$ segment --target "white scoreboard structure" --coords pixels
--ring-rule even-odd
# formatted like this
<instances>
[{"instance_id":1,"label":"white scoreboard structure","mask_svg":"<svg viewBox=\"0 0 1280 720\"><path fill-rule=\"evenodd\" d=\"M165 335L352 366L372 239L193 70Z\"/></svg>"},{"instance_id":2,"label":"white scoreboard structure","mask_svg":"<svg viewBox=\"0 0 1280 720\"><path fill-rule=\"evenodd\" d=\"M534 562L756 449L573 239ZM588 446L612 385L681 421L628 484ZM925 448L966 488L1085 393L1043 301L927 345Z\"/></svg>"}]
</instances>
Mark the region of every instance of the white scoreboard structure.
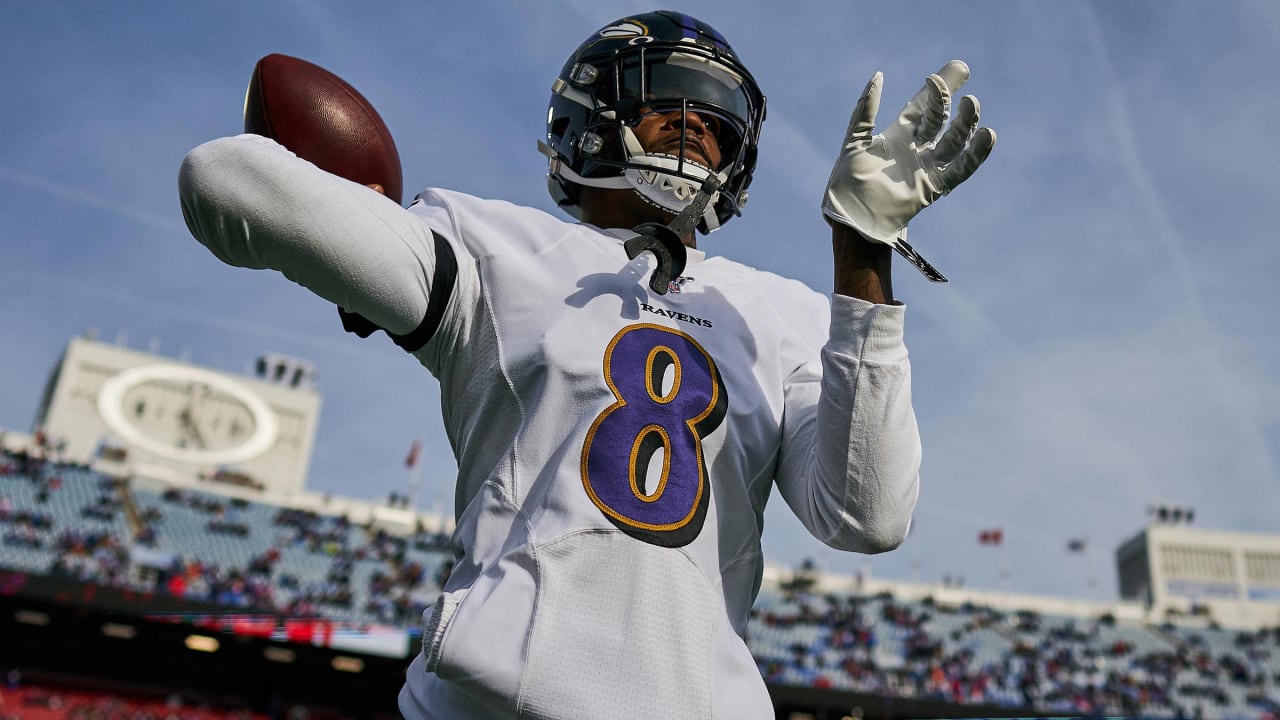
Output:
<instances>
[{"instance_id":1,"label":"white scoreboard structure","mask_svg":"<svg viewBox=\"0 0 1280 720\"><path fill-rule=\"evenodd\" d=\"M1229 625L1280 626L1280 535L1210 530L1175 524L1151 524L1116 550L1116 564L1121 597L1156 608L1175 609L1188 614L1202 613Z\"/></svg>"},{"instance_id":2,"label":"white scoreboard structure","mask_svg":"<svg viewBox=\"0 0 1280 720\"><path fill-rule=\"evenodd\" d=\"M185 484L215 482L280 498L303 493L322 400L314 384L315 371L307 362L278 355L258 357L254 374L234 374L86 338L72 338L47 383L35 425L60 446L64 459L100 467L115 464L123 474Z\"/></svg>"}]
</instances>

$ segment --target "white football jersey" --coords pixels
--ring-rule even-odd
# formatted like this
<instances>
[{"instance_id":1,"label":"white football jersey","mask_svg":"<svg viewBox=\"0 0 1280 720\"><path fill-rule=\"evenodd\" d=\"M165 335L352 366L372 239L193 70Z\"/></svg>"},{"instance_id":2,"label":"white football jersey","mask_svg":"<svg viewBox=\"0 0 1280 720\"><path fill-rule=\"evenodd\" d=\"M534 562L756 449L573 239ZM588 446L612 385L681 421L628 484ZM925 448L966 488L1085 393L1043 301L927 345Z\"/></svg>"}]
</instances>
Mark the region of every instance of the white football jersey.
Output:
<instances>
[{"instance_id":1,"label":"white football jersey","mask_svg":"<svg viewBox=\"0 0 1280 720\"><path fill-rule=\"evenodd\" d=\"M902 309L837 296L831 301L796 282L696 251L667 295L649 292L650 253L628 261L622 243L632 234L568 222L532 209L441 190L425 191L408 210L372 200L366 189L333 179L258 137L208 143L189 154L182 178L184 212L195 235L227 263L271 268L397 334L440 381L444 422L459 465L454 543L461 556L440 599L425 617L423 650L409 669L399 705L407 718L543 718L772 719L770 698L743 637L763 566L760 543L764 508L774 483L807 528L833 547L876 553L902 542L916 497L920 446L910 399L910 371L902 336ZM250 170L255 178L278 176L289 197L260 199L232 188Z\"/></svg>"}]
</instances>

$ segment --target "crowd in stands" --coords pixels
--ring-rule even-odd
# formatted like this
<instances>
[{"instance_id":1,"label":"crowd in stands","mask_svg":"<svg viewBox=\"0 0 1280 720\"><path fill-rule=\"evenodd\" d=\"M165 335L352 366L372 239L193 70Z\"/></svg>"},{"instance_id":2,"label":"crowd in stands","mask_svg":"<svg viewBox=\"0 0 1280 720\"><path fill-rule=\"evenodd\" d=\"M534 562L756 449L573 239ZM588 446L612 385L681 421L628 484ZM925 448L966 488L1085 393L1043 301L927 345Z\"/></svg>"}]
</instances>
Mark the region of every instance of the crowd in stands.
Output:
<instances>
[{"instance_id":1,"label":"crowd in stands","mask_svg":"<svg viewBox=\"0 0 1280 720\"><path fill-rule=\"evenodd\" d=\"M55 476L44 478L32 474L32 469L39 466L27 453L16 454L5 452L0 457L0 476L27 478L33 487L36 507L16 507L11 497L0 495L0 524L4 527L3 542L10 545L29 548L41 548L45 546L45 535L54 527L52 514L38 507L47 503L50 491L59 488L62 480Z\"/></svg>"},{"instance_id":2,"label":"crowd in stands","mask_svg":"<svg viewBox=\"0 0 1280 720\"><path fill-rule=\"evenodd\" d=\"M244 610L347 620L353 617L404 629L418 626L422 611L432 603L451 566L447 535L421 529L406 538L372 526L357 527L346 517L284 507L273 508L270 537L252 528L243 515L267 507L242 499L170 487L155 497L159 502L139 502L122 481L91 473L76 482L93 484L93 488L80 487L76 498L91 497L74 508L76 516L96 523L56 522L67 466L41 455L0 454L0 477L23 486L28 501L20 504L0 490L0 546L48 551L46 574L137 591L156 591ZM177 537L168 529L167 517L176 507L202 518L203 532L242 546L246 562L229 563L211 560L203 542ZM131 562L130 548L146 548L170 559L163 566L142 568ZM126 503L133 503L132 523L125 523Z\"/></svg>"},{"instance_id":3,"label":"crowd in stands","mask_svg":"<svg viewBox=\"0 0 1280 720\"><path fill-rule=\"evenodd\" d=\"M190 692L168 692L157 689L106 686L101 682L70 677L46 678L31 678L16 670L0 671L0 720L347 720L348 716L328 708L314 707L281 700L267 710L250 708L243 701L224 697L196 695Z\"/></svg>"},{"instance_id":4,"label":"crowd in stands","mask_svg":"<svg viewBox=\"0 0 1280 720\"><path fill-rule=\"evenodd\" d=\"M4 523L6 527L3 538L4 542L11 545L30 548L40 548L44 546L44 532L52 528L52 520L50 516L38 511L12 511L6 498L0 500L0 523Z\"/></svg>"},{"instance_id":5,"label":"crowd in stands","mask_svg":"<svg viewBox=\"0 0 1280 720\"><path fill-rule=\"evenodd\" d=\"M1235 634L1220 630L1118 623L1113 617L1058 617L969 605L948 608L929 599L908 601L885 594L820 594L801 582L765 594L752 613L748 639L767 680L887 696L1031 709L1058 714L1280 720L1280 629ZM0 456L0 560L6 547L48 551L46 574L134 590L153 591L246 611L363 622L414 629L446 580L452 565L446 536L421 529L406 536L332 515L175 488L149 494L129 488L128 483L42 459L6 453ZM175 533L180 517L197 518L195 539ZM142 547L151 552L151 565L141 567L134 554ZM58 510L65 498L76 498L70 511ZM209 554L218 543L228 555Z\"/></svg>"},{"instance_id":6,"label":"crowd in stands","mask_svg":"<svg viewBox=\"0 0 1280 720\"><path fill-rule=\"evenodd\" d=\"M762 672L769 680L895 696L934 699L960 704L977 704L1023 708L1074 715L1089 715L1276 720L1280 715L1280 628L1250 633L1165 625L1148 628L1139 624L1118 633L1114 617L1091 618L1047 617L1028 611L1009 613L971 605L944 609L931 601L903 602L890 596L824 595L790 591L753 610L752 633L761 638L784 638L784 643L753 642ZM1233 647L1210 646L1205 635L1231 639ZM894 647L888 653L880 652L888 639ZM1135 634L1149 638L1137 648Z\"/></svg>"},{"instance_id":7,"label":"crowd in stands","mask_svg":"<svg viewBox=\"0 0 1280 720\"><path fill-rule=\"evenodd\" d=\"M171 594L254 610L278 611L291 616L324 615L345 617L356 611L380 623L400 627L414 627L439 588L440 573L430 576L423 562L408 557L406 550L413 540L371 527L357 528L344 516L328 516L305 510L281 507L275 511L271 521L276 534L270 547L252 557L243 569L229 570L191 558L179 559L162 573L161 581ZM249 524L233 519L229 512L248 507L243 500L230 500L229 507L219 500L188 491L169 489L161 496L165 502L193 508L210 516L206 526L207 532L246 538L250 535ZM322 577L304 581L297 570L290 570L284 554L294 550L324 559L328 566ZM443 555L447 549L447 537L424 532L413 537L427 539L423 548ZM355 586L356 565L371 562L377 569L371 571L365 588ZM426 584L430 585L420 602L413 602L413 593ZM366 598L363 607L355 607L358 597ZM154 512L153 522L163 518L163 512Z\"/></svg>"},{"instance_id":8,"label":"crowd in stands","mask_svg":"<svg viewBox=\"0 0 1280 720\"><path fill-rule=\"evenodd\" d=\"M108 533L67 527L58 534L54 543L55 558L49 569L49 574L109 586L124 586L130 566L127 547L116 537Z\"/></svg>"}]
</instances>

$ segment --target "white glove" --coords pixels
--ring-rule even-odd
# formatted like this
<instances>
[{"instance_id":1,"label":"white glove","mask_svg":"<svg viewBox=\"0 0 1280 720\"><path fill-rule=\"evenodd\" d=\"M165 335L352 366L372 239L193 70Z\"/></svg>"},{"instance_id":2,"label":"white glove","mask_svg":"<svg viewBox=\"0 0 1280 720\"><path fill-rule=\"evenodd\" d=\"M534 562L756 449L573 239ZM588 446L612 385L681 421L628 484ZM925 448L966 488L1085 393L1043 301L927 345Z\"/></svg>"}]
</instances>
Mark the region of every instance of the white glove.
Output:
<instances>
[{"instance_id":1,"label":"white glove","mask_svg":"<svg viewBox=\"0 0 1280 720\"><path fill-rule=\"evenodd\" d=\"M926 79L924 86L883 133L873 136L884 76L877 71L865 88L853 112L842 149L829 178L822 205L824 214L831 220L849 226L874 241L893 246L933 280L946 280L905 243L907 224L920 211L967 179L990 154L997 136L990 128L978 128L979 102L972 96L965 96L959 102L956 120L939 136L950 115L951 96L970 77L966 63L954 59Z\"/></svg>"}]
</instances>

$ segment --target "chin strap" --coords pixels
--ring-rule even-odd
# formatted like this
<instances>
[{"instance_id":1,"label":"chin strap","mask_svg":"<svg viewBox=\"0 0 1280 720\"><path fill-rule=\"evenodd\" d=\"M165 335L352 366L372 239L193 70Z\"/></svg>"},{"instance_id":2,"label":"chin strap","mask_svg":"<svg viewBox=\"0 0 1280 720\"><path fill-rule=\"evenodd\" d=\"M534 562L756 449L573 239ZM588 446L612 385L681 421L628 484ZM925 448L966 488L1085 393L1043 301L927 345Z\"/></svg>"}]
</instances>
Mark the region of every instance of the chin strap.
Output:
<instances>
[{"instance_id":1,"label":"chin strap","mask_svg":"<svg viewBox=\"0 0 1280 720\"><path fill-rule=\"evenodd\" d=\"M692 201L669 225L654 222L644 223L632 229L638 235L626 241L624 247L629 259L633 259L646 250L651 251L657 260L657 265L650 276L649 289L662 296L668 292L671 281L679 277L685 267L687 256L683 238L693 233L707 206L718 190L722 181L717 174L711 173L703 182Z\"/></svg>"}]
</instances>

